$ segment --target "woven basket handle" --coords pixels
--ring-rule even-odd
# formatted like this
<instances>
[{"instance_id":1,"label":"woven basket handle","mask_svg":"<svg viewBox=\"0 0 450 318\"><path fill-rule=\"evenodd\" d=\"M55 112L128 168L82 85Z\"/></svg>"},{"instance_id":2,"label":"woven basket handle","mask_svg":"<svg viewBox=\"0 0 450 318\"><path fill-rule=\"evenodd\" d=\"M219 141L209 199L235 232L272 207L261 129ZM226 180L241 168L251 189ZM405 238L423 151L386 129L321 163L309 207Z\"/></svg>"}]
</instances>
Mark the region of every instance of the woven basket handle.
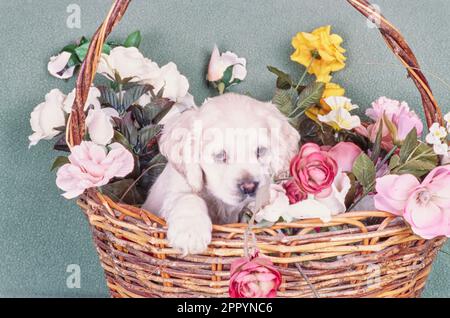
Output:
<instances>
[{"instance_id":1,"label":"woven basket handle","mask_svg":"<svg viewBox=\"0 0 450 318\"><path fill-rule=\"evenodd\" d=\"M83 63L82 64L76 84L76 94L74 103L72 107L72 111L69 117L68 126L66 133L66 141L70 148L81 143L85 134L85 122L84 105L87 99L90 88L95 76L99 59L100 58L104 42L115 26L121 19L131 1L132 0L115 0L106 18L97 30L92 38L87 54Z\"/></svg>"},{"instance_id":2,"label":"woven basket handle","mask_svg":"<svg viewBox=\"0 0 450 318\"><path fill-rule=\"evenodd\" d=\"M92 38L86 57L82 65L76 84L76 95L69 120L66 135L67 144L71 147L80 144L83 139L85 132L85 122L84 105L87 99L90 87L94 78L104 42L114 27L120 20L125 12L131 0L115 0L106 18L97 30ZM399 59L406 68L410 76L421 94L424 111L428 127L429 127L435 122L442 123L442 113L434 97L428 82L425 76L422 72L416 58L411 49L399 31L366 0L347 0L353 7L378 26L381 34L388 46Z\"/></svg>"},{"instance_id":3,"label":"woven basket handle","mask_svg":"<svg viewBox=\"0 0 450 318\"><path fill-rule=\"evenodd\" d=\"M442 113L433 95L432 91L426 78L420 68L420 66L416 58L411 49L398 29L394 26L367 1L365 0L346 0L357 10L378 26L380 33L388 46L406 68L410 76L421 94L424 113L425 115L428 127L430 127L435 122L442 124Z\"/></svg>"}]
</instances>

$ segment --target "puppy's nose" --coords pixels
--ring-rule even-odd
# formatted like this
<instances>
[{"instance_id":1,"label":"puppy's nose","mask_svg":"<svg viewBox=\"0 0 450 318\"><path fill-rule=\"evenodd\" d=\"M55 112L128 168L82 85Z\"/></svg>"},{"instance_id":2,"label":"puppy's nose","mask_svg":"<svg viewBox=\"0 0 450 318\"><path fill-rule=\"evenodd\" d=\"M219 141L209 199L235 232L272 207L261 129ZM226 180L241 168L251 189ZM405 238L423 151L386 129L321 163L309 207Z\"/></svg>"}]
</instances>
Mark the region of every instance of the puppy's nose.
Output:
<instances>
[{"instance_id":1,"label":"puppy's nose","mask_svg":"<svg viewBox=\"0 0 450 318\"><path fill-rule=\"evenodd\" d=\"M258 182L250 181L246 181L239 184L239 188L242 194L249 195L253 195L255 194L259 184Z\"/></svg>"}]
</instances>

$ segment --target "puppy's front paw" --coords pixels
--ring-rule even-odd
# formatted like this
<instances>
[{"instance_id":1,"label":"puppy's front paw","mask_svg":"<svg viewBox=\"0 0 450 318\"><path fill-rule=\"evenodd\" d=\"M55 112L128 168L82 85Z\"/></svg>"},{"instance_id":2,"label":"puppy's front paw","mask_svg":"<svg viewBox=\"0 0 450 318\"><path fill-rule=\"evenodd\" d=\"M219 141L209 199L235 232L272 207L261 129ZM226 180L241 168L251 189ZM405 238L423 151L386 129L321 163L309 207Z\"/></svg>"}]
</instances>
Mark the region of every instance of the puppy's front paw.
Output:
<instances>
[{"instance_id":1,"label":"puppy's front paw","mask_svg":"<svg viewBox=\"0 0 450 318\"><path fill-rule=\"evenodd\" d=\"M203 217L195 216L179 218L172 220L168 226L167 239L168 237L169 245L182 251L184 255L191 254L198 254L205 251L211 241L212 224L210 219L206 216Z\"/></svg>"}]
</instances>

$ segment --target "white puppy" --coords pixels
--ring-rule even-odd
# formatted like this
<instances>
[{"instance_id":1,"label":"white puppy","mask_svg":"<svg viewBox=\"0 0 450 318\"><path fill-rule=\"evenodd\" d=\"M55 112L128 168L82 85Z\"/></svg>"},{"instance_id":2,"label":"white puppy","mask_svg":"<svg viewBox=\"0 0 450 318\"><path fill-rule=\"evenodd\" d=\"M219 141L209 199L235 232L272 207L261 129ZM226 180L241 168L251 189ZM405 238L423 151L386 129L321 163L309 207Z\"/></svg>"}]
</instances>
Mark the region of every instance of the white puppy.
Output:
<instances>
[{"instance_id":1,"label":"white puppy","mask_svg":"<svg viewBox=\"0 0 450 318\"><path fill-rule=\"evenodd\" d=\"M300 136L273 104L261 102L246 96L234 94L226 94L208 100L198 109L187 111L166 124L159 143L161 152L168 160L168 164L151 189L143 207L161 216L167 221L168 227L167 237L170 245L183 251L184 255L204 252L211 240L212 224L234 223L238 222L239 213L255 196L258 189L272 177L288 170L290 159L297 153Z\"/></svg>"}]
</instances>

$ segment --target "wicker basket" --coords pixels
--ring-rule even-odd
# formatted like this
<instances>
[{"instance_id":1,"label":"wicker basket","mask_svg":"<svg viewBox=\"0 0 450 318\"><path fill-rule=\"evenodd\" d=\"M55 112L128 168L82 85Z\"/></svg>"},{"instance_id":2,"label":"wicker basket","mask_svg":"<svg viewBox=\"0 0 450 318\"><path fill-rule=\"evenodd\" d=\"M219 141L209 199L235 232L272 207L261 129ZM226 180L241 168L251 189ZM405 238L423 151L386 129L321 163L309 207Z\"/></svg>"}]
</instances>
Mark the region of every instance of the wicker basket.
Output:
<instances>
[{"instance_id":1,"label":"wicker basket","mask_svg":"<svg viewBox=\"0 0 450 318\"><path fill-rule=\"evenodd\" d=\"M272 260L284 277L278 297L418 297L423 289L437 253L446 238L424 240L413 234L408 226L400 219L388 213L376 211L349 212L334 218L327 224L317 219L305 220L287 224L278 224L270 228L256 228L252 230L255 234L258 249ZM150 213L135 207L117 203L92 188L82 196L78 203L88 218L101 263L104 269L108 286L113 297L228 297L229 265L238 257L243 256L244 234L247 228L247 224L215 225L213 229L213 239L206 254L181 257L178 252L167 246L165 221ZM107 17L93 37L91 45L77 81L77 93L67 131L67 142L73 146L79 144L84 136L84 117L83 106L93 79L102 45L114 26L123 15L131 0L116 0ZM421 94L427 123L442 122L442 116L426 79L420 70L417 60L398 30L364 0L347 0L350 4L367 17L379 23L383 39L405 66ZM282 235L280 229L296 229L295 235ZM329 230L318 233L313 230L318 227Z\"/></svg>"}]
</instances>

